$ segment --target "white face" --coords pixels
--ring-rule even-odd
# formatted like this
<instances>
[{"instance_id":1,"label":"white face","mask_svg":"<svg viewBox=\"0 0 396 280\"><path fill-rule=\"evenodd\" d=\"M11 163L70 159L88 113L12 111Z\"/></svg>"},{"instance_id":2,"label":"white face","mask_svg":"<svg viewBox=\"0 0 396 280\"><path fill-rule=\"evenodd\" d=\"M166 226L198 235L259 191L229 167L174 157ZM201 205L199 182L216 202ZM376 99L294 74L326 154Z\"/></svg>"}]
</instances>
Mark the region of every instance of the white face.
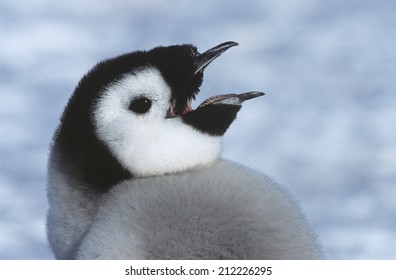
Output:
<instances>
[{"instance_id":1,"label":"white face","mask_svg":"<svg viewBox=\"0 0 396 280\"><path fill-rule=\"evenodd\" d=\"M157 69L148 67L133 75L127 75L119 81L106 88L93 111L97 137L104 142L123 167L130 171L135 176L146 176L161 175L181 171L212 162L219 157L221 148L221 138L202 133L190 126L183 123L180 117L166 118L167 111L170 105L171 90ZM145 98L151 100L151 106L146 113L138 113L129 109L131 101Z\"/></svg>"}]
</instances>

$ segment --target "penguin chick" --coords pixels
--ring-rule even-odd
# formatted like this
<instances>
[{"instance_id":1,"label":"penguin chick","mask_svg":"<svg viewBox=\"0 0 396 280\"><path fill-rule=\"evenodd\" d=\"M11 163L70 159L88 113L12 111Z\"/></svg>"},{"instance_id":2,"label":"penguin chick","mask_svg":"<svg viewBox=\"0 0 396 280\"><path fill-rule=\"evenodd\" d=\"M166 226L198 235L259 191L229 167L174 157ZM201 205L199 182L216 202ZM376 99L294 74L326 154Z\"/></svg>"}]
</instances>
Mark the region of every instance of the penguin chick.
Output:
<instances>
[{"instance_id":1,"label":"penguin chick","mask_svg":"<svg viewBox=\"0 0 396 280\"><path fill-rule=\"evenodd\" d=\"M223 160L218 160L208 166L171 175L133 179L121 182L105 195L92 226L82 242L77 258L82 259L245 259L317 259L322 257L321 251L298 206L285 190L265 176L238 164Z\"/></svg>"},{"instance_id":2,"label":"penguin chick","mask_svg":"<svg viewBox=\"0 0 396 280\"><path fill-rule=\"evenodd\" d=\"M204 69L222 53L238 43L225 42L201 54L193 45L180 45L130 53L101 62L83 77L65 108L51 146L48 171L48 191L49 209L47 217L47 231L50 244L56 258L61 259L89 258L108 259L137 258L286 258L315 258L321 256L314 237L299 209L286 193L262 176L236 164L219 160L221 138L235 118L244 101L264 94L260 92L219 95L206 100L193 111L191 104L202 83Z\"/></svg>"}]
</instances>

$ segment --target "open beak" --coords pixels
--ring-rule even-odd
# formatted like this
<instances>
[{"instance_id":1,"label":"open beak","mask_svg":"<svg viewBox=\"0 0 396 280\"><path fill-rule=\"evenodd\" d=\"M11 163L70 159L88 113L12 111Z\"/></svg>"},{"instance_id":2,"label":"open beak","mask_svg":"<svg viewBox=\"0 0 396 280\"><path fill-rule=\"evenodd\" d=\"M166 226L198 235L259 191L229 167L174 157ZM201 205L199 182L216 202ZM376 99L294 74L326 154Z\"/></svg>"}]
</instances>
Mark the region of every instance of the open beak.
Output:
<instances>
[{"instance_id":1,"label":"open beak","mask_svg":"<svg viewBox=\"0 0 396 280\"><path fill-rule=\"evenodd\" d=\"M195 70L194 75L204 71L205 68L213 61L223 53L230 48L239 45L238 43L232 41L228 41L218 45L197 56L195 60ZM239 94L227 94L214 96L209 98L199 105L198 108L200 108L210 104L218 104L241 105L244 101L264 95L264 93L256 91L252 91L254 92L250 92ZM189 103L187 106L187 111L192 111L191 106Z\"/></svg>"},{"instance_id":2,"label":"open beak","mask_svg":"<svg viewBox=\"0 0 396 280\"><path fill-rule=\"evenodd\" d=\"M202 75L206 67L223 53L230 48L238 45L238 43L232 41L228 41L218 45L208 50L201 54L197 54L193 59L194 71L192 77L196 77L198 75ZM198 106L197 109L201 109L209 105L221 104L228 105L232 105L240 107L244 101L264 95L264 93L256 91L252 91L254 92L249 92L240 94L236 94L232 93L213 96L207 99ZM167 118L173 118L179 116L183 116L194 111L191 105L191 100L195 96L186 96L178 99L173 99L167 112Z\"/></svg>"},{"instance_id":3,"label":"open beak","mask_svg":"<svg viewBox=\"0 0 396 280\"><path fill-rule=\"evenodd\" d=\"M203 72L208 65L223 53L230 48L239 44L233 41L229 41L218 45L208 50L201 54L198 53L193 59L193 72L190 79L195 79L198 75L203 75ZM191 104L191 99L196 98L193 96L180 96L172 100L166 116L168 118L173 118L193 111Z\"/></svg>"}]
</instances>

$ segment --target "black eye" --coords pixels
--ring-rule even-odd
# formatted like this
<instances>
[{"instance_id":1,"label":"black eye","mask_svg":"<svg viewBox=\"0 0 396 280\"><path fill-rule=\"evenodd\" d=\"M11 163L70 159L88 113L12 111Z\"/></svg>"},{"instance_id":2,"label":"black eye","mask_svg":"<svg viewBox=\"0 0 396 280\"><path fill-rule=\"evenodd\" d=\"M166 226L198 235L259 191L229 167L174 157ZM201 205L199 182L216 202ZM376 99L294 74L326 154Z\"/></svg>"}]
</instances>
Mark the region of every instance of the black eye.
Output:
<instances>
[{"instance_id":1,"label":"black eye","mask_svg":"<svg viewBox=\"0 0 396 280\"><path fill-rule=\"evenodd\" d=\"M145 97L141 97L132 101L129 106L129 110L130 110L138 114L143 114L149 111L150 107L151 109L152 102L151 100Z\"/></svg>"}]
</instances>

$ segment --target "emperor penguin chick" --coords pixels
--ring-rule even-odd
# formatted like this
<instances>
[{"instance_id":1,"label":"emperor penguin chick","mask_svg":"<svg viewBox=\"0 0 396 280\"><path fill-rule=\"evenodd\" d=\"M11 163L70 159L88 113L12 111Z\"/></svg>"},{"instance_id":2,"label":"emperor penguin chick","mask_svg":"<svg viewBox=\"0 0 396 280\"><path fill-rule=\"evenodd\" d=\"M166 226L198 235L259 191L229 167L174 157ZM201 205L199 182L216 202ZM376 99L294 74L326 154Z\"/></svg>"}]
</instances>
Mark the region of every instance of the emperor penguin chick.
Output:
<instances>
[{"instance_id":1,"label":"emperor penguin chick","mask_svg":"<svg viewBox=\"0 0 396 280\"><path fill-rule=\"evenodd\" d=\"M54 136L48 167L48 191L49 209L47 219L48 240L57 259L316 259L322 257L321 249L302 212L287 191L263 175L239 164L220 159L221 138L234 120L244 101L258 97L264 93L254 91L240 94L217 95L206 100L194 110L190 103L199 92L204 70L211 62L237 42L226 42L200 54L193 45L179 45L129 53L99 63L82 78L66 107Z\"/></svg>"}]
</instances>

